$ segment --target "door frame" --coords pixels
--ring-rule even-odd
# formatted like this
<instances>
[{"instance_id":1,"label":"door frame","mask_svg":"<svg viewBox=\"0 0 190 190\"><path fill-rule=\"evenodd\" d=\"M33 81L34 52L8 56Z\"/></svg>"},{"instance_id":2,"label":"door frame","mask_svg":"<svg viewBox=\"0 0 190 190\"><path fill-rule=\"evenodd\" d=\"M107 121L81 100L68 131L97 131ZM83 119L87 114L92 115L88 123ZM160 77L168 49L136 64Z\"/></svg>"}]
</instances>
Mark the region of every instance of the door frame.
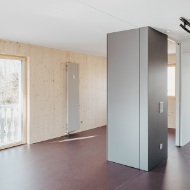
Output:
<instances>
[{"instance_id":1,"label":"door frame","mask_svg":"<svg viewBox=\"0 0 190 190\"><path fill-rule=\"evenodd\" d=\"M176 128L175 137L175 145L179 147L181 146L181 118L180 120L181 114L181 104L180 106L181 98L181 44L177 41L174 39L168 37L168 40L175 42L176 46L176 63L175 70L176 74L175 83L175 90L176 108L176 123L175 130Z\"/></svg>"},{"instance_id":2,"label":"door frame","mask_svg":"<svg viewBox=\"0 0 190 190\"><path fill-rule=\"evenodd\" d=\"M175 142L176 146L181 146L181 117L180 119L181 113L181 108L180 104L181 100L181 44L177 42L175 42L176 44L176 131Z\"/></svg>"},{"instance_id":3,"label":"door frame","mask_svg":"<svg viewBox=\"0 0 190 190\"><path fill-rule=\"evenodd\" d=\"M1 150L17 146L22 145L27 143L28 139L28 133L29 135L28 126L28 94L27 83L28 85L27 76L28 71L27 69L28 61L28 57L22 56L13 55L0 53L0 59L8 59L17 60L21 61L22 67L21 71L22 83L22 88L23 98L22 96L23 101L22 106L23 104L22 113L22 140L19 142L7 145L0 147L0 151Z\"/></svg>"}]
</instances>

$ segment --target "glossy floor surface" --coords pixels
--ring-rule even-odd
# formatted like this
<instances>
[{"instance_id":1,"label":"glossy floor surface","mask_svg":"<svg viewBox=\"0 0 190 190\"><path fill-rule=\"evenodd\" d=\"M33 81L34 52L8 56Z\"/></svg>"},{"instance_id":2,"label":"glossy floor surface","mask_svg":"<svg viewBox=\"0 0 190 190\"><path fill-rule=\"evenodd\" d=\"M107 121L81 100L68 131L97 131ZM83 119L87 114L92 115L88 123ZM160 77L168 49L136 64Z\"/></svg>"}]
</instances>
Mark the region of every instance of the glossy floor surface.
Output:
<instances>
[{"instance_id":1,"label":"glossy floor surface","mask_svg":"<svg viewBox=\"0 0 190 190\"><path fill-rule=\"evenodd\" d=\"M190 143L181 149L174 146L174 136L175 132L173 130L169 130L169 143L168 160L162 163L150 172L145 172L121 165L109 162L106 162L106 127L102 127L70 136L69 139L65 138L53 139L55 140L34 144L29 146L27 145L0 151L0 190L189 190L190 188ZM82 137L87 137L83 139L79 139Z\"/></svg>"}]
</instances>

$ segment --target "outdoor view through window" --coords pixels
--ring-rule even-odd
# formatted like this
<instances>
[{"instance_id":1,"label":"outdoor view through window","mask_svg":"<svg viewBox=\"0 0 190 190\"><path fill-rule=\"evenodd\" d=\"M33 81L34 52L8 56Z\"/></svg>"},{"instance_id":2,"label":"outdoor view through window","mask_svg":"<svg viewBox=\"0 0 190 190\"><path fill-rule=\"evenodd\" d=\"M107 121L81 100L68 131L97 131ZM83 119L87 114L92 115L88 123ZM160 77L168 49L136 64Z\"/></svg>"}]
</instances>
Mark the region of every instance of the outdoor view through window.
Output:
<instances>
[{"instance_id":1,"label":"outdoor view through window","mask_svg":"<svg viewBox=\"0 0 190 190\"><path fill-rule=\"evenodd\" d=\"M173 96L174 98L175 94L175 66L168 66L168 82L167 80L168 88L168 92L167 90L168 96Z\"/></svg>"},{"instance_id":2,"label":"outdoor view through window","mask_svg":"<svg viewBox=\"0 0 190 190\"><path fill-rule=\"evenodd\" d=\"M22 81L21 75L22 65L20 60L4 59L0 59L0 148L8 145L17 143L21 141L22 128L21 123L21 112L22 114L21 105L22 94L21 91L22 85Z\"/></svg>"}]
</instances>

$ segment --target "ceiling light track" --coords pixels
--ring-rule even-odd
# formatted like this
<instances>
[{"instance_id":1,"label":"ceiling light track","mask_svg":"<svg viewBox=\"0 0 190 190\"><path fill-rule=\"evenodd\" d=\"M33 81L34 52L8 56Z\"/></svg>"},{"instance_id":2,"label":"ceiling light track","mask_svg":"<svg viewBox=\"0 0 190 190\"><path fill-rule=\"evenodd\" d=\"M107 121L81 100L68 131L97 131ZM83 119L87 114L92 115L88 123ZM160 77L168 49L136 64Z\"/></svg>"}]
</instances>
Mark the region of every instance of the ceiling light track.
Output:
<instances>
[{"instance_id":1,"label":"ceiling light track","mask_svg":"<svg viewBox=\"0 0 190 190\"><path fill-rule=\"evenodd\" d=\"M187 32L190 33L190 30L186 28L188 27L186 26L190 27L190 25L189 20L188 22L185 18L181 17L180 20L184 23L179 25Z\"/></svg>"}]
</instances>

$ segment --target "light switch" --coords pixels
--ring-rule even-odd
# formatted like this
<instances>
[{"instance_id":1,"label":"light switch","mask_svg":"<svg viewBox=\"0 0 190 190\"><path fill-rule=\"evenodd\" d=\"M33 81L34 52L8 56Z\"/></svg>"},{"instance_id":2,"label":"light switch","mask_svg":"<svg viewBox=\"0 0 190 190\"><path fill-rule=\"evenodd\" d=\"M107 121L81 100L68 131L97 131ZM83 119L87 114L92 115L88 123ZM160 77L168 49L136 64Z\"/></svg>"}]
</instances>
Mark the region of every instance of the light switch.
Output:
<instances>
[{"instance_id":1,"label":"light switch","mask_svg":"<svg viewBox=\"0 0 190 190\"><path fill-rule=\"evenodd\" d=\"M163 102L159 102L159 112L162 113L163 113Z\"/></svg>"}]
</instances>

